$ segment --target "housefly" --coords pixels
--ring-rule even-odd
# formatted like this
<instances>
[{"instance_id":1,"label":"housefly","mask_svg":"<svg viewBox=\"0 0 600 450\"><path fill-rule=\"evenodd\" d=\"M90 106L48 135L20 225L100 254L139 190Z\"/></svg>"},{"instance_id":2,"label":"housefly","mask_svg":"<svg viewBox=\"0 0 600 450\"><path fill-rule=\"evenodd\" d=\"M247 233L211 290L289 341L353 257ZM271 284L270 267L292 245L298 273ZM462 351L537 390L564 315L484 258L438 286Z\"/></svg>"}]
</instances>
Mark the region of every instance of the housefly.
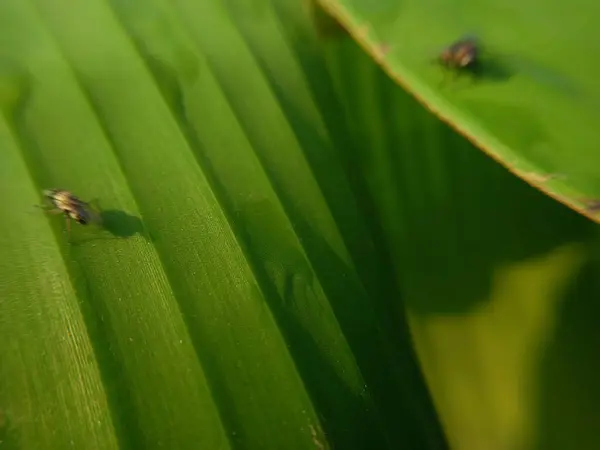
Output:
<instances>
[{"instance_id":1,"label":"housefly","mask_svg":"<svg viewBox=\"0 0 600 450\"><path fill-rule=\"evenodd\" d=\"M64 214L66 219L68 236L70 236L70 219L78 223L84 225L97 221L98 217L92 210L89 203L83 201L69 191L62 189L48 189L43 191L44 197L50 202L52 206L42 208L48 212L54 214Z\"/></svg>"},{"instance_id":2,"label":"housefly","mask_svg":"<svg viewBox=\"0 0 600 450\"><path fill-rule=\"evenodd\" d=\"M455 74L468 72L472 75L478 75L481 68L481 60L482 50L480 45L476 39L472 37L465 37L456 41L441 51L435 61L446 69L451 71Z\"/></svg>"}]
</instances>

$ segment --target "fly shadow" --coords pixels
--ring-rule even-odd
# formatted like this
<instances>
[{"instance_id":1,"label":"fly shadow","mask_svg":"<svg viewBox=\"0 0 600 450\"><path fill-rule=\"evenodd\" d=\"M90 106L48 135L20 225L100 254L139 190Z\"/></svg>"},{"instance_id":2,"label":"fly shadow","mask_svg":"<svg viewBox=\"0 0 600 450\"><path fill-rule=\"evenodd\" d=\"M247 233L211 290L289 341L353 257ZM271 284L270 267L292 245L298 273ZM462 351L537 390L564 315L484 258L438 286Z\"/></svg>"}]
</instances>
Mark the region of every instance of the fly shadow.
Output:
<instances>
[{"instance_id":1,"label":"fly shadow","mask_svg":"<svg viewBox=\"0 0 600 450\"><path fill-rule=\"evenodd\" d=\"M482 58L467 69L451 72L450 69L444 69L445 73L439 83L440 87L451 84L453 89L457 89L487 83L498 83L507 81L513 77L517 72L515 68L510 65L508 60L498 56Z\"/></svg>"},{"instance_id":2,"label":"fly shadow","mask_svg":"<svg viewBox=\"0 0 600 450\"><path fill-rule=\"evenodd\" d=\"M507 58L500 55L487 55L482 57L478 64L475 67L475 74L476 76L475 81L479 80L483 81L500 82L507 81L515 75L517 71Z\"/></svg>"},{"instance_id":3,"label":"fly shadow","mask_svg":"<svg viewBox=\"0 0 600 450\"><path fill-rule=\"evenodd\" d=\"M136 235L142 236L148 242L155 241L145 227L142 220L138 217L121 210L111 209L98 211L99 220L97 226L111 234L110 238L101 236L78 239L77 242L73 242L74 245L78 245L92 241L98 240L113 239L113 238L124 239L132 237Z\"/></svg>"},{"instance_id":4,"label":"fly shadow","mask_svg":"<svg viewBox=\"0 0 600 450\"><path fill-rule=\"evenodd\" d=\"M441 85L445 84L450 80L456 81L460 79L468 78L471 84L485 82L501 82L506 81L516 74L516 69L506 57L486 47L479 38L473 35L466 35L440 51L437 57L430 61L441 67L444 71L444 76L440 83Z\"/></svg>"},{"instance_id":5,"label":"fly shadow","mask_svg":"<svg viewBox=\"0 0 600 450\"><path fill-rule=\"evenodd\" d=\"M464 75L468 75L472 82L504 82L518 74L528 78L539 84L556 90L572 97L576 97L580 100L586 99L587 95L568 76L541 62L517 53L508 53L484 44L481 39L474 35L467 35L444 50L440 54L434 61L443 66L443 55L450 53L446 58L452 60L461 56L461 45L465 46L465 42L470 44L469 49L472 53L472 62L466 66L453 69L454 78ZM447 72L452 70L446 69Z\"/></svg>"},{"instance_id":6,"label":"fly shadow","mask_svg":"<svg viewBox=\"0 0 600 450\"><path fill-rule=\"evenodd\" d=\"M116 237L123 238L127 238L136 235L140 235L144 237L148 240L152 240L144 226L142 221L139 217L126 213L125 211L113 209L109 209L100 212L102 227L104 229Z\"/></svg>"}]
</instances>

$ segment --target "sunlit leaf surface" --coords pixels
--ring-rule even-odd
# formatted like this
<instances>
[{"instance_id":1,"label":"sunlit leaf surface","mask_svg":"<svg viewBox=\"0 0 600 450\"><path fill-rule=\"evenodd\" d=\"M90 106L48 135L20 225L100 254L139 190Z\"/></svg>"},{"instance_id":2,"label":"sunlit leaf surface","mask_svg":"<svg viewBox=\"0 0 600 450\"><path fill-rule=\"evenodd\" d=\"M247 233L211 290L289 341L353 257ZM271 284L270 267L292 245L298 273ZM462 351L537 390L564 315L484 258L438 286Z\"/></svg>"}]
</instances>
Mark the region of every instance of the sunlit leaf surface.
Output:
<instances>
[{"instance_id":1,"label":"sunlit leaf surface","mask_svg":"<svg viewBox=\"0 0 600 450\"><path fill-rule=\"evenodd\" d=\"M393 448L443 442L402 321L394 313L399 291L368 217L364 214L338 156L348 142L343 102L339 97L305 9L287 2L101 1L64 2L11 0L0 3L1 70L0 191L3 202L0 238L0 437L3 447L19 449L153 449L228 449ZM84 226L73 223L68 234L65 218L40 211L41 190L54 187L68 189L97 207L102 223Z\"/></svg>"},{"instance_id":2,"label":"sunlit leaf surface","mask_svg":"<svg viewBox=\"0 0 600 450\"><path fill-rule=\"evenodd\" d=\"M596 125L600 104L600 65L594 56L600 36L597 24L600 19L600 4L583 0L567 2L556 0L510 0L499 2L492 0L316 0L337 17L349 31L386 69L390 75L430 109L478 144L480 148L524 180L599 223L600 173L600 128ZM464 37L476 39L481 50L481 69L474 81L468 74L452 78L433 62L444 49Z\"/></svg>"},{"instance_id":3,"label":"sunlit leaf surface","mask_svg":"<svg viewBox=\"0 0 600 450\"><path fill-rule=\"evenodd\" d=\"M600 444L600 399L598 349L600 338L597 320L600 314L599 298L600 244L597 225L527 185L441 123L377 68L368 56L356 57L350 44L339 43L339 65L348 74L339 86L343 96L352 100L349 117L356 146L346 161L347 171L363 182L365 194L373 203L369 216L381 225L401 292L401 306L406 309L415 345L450 447L454 450L561 450L568 448L595 450Z\"/></svg>"}]
</instances>

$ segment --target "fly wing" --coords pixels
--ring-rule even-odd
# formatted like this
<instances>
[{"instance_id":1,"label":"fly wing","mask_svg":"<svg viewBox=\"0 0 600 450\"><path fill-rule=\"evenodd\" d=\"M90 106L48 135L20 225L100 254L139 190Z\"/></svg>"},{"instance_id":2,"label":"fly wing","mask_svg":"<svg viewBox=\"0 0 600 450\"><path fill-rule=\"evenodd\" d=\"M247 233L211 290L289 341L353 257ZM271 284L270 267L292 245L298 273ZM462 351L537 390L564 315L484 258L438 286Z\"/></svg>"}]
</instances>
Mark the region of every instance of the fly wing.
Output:
<instances>
[{"instance_id":1,"label":"fly wing","mask_svg":"<svg viewBox=\"0 0 600 450\"><path fill-rule=\"evenodd\" d=\"M474 49L478 52L484 52L484 39L482 39L479 33L471 32L464 34L449 46L456 51L460 48L468 47L469 48Z\"/></svg>"},{"instance_id":2,"label":"fly wing","mask_svg":"<svg viewBox=\"0 0 600 450\"><path fill-rule=\"evenodd\" d=\"M84 202L79 199L79 209L80 213L86 220L87 224L92 224L101 225L102 223L100 212L93 208L90 203Z\"/></svg>"},{"instance_id":3,"label":"fly wing","mask_svg":"<svg viewBox=\"0 0 600 450\"><path fill-rule=\"evenodd\" d=\"M452 40L448 40L443 46L439 46L437 50L433 50L429 53L437 55L429 60L433 63L439 63L441 59L442 61L444 54L448 60L449 55L454 54L462 47L466 44L473 46L480 47L480 40L475 32L471 32L464 34L457 39L456 37Z\"/></svg>"}]
</instances>

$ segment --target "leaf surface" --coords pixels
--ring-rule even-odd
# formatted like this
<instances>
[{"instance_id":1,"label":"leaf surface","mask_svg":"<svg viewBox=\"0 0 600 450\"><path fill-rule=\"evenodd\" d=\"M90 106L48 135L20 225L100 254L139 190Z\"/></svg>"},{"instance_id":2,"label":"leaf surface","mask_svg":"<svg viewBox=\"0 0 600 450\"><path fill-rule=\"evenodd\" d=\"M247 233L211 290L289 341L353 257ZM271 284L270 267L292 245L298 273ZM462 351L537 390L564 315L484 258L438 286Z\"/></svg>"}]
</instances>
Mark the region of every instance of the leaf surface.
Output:
<instances>
[{"instance_id":1,"label":"leaf surface","mask_svg":"<svg viewBox=\"0 0 600 450\"><path fill-rule=\"evenodd\" d=\"M0 80L1 124L0 194L12 208L4 209L0 274L0 332L4 343L0 351L0 439L17 448L198 448L298 449L311 448L393 448L440 439L427 393L414 360L407 329L390 314L390 302L399 294L372 228L355 197L352 184L339 159L348 126L324 57L302 10L285 2L130 2L93 0L61 5L49 0L11 1L0 3L0 39L7 43ZM96 199L102 223L84 227L72 222L69 236L64 218L35 209L42 188L67 188L86 201Z\"/></svg>"},{"instance_id":2,"label":"leaf surface","mask_svg":"<svg viewBox=\"0 0 600 450\"><path fill-rule=\"evenodd\" d=\"M344 158L347 171L362 180L365 203L372 203L370 218L380 225L401 294L398 308L406 310L414 343L450 448L458 450L504 449L553 450L572 448L594 450L600 441L597 424L600 419L597 348L600 338L597 325L599 252L598 225L544 195L504 169L439 120L393 82L366 54L358 58L359 48L342 39L334 44L340 76L339 91L352 107L348 109L348 122L355 124L350 135L357 144Z\"/></svg>"},{"instance_id":3,"label":"leaf surface","mask_svg":"<svg viewBox=\"0 0 600 450\"><path fill-rule=\"evenodd\" d=\"M598 179L600 130L595 124L599 109L600 91L597 81L600 67L593 56L598 38L597 21L600 16L600 7L584 0L572 2L511 0L499 3L493 1L383 0L319 0L320 4L333 14L384 68L390 75L429 109L475 143L490 156L527 182L597 222L597 202L600 192ZM465 37L476 37L484 53L481 74L473 83L468 76L453 78L433 63L443 49Z\"/></svg>"}]
</instances>

